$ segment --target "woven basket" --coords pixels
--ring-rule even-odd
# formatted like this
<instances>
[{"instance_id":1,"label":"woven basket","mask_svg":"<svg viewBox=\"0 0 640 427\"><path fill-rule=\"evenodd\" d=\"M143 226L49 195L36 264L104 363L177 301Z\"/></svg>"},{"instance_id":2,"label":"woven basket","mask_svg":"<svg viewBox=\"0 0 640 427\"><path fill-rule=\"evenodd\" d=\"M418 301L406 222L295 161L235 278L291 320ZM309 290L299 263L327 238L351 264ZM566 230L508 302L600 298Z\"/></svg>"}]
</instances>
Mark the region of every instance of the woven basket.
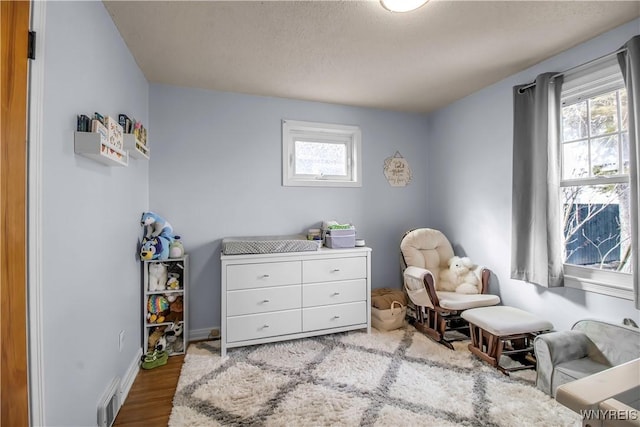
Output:
<instances>
[{"instance_id":1,"label":"woven basket","mask_svg":"<svg viewBox=\"0 0 640 427\"><path fill-rule=\"evenodd\" d=\"M401 328L404 324L407 308L398 301L393 301L390 309L381 310L371 306L371 325L375 328L381 331L387 331Z\"/></svg>"}]
</instances>

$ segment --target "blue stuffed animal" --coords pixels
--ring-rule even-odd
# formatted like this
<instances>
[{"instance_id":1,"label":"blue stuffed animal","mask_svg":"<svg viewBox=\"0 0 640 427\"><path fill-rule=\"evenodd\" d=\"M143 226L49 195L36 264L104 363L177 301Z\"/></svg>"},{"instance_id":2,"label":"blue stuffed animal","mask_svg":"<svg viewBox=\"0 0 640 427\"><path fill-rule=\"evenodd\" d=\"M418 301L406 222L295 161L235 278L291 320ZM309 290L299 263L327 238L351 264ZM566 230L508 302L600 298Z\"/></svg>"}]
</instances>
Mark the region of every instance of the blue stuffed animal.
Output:
<instances>
[{"instance_id":1,"label":"blue stuffed animal","mask_svg":"<svg viewBox=\"0 0 640 427\"><path fill-rule=\"evenodd\" d=\"M141 219L141 225L146 228L144 237L147 239L158 236L163 236L171 242L173 241L174 237L173 229L169 222L159 215L152 212L143 212Z\"/></svg>"},{"instance_id":2,"label":"blue stuffed animal","mask_svg":"<svg viewBox=\"0 0 640 427\"><path fill-rule=\"evenodd\" d=\"M170 244L170 240L160 234L159 236L149 238L145 237L142 241L142 246L140 252L140 258L143 260L157 260L155 259L163 260L169 258Z\"/></svg>"}]
</instances>

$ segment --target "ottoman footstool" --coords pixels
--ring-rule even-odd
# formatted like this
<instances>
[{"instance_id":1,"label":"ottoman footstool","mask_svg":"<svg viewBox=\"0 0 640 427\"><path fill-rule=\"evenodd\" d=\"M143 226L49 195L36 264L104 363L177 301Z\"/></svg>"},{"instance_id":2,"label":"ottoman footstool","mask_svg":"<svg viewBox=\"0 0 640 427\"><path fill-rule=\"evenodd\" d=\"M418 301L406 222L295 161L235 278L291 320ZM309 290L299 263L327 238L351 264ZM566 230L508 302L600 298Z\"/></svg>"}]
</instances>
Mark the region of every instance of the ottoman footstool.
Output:
<instances>
[{"instance_id":1,"label":"ottoman footstool","mask_svg":"<svg viewBox=\"0 0 640 427\"><path fill-rule=\"evenodd\" d=\"M471 352L507 375L511 371L526 369L535 369L535 358L533 354L533 340L536 336L553 328L551 323L523 310L507 306L492 306L471 309L463 311L461 315L469 324L471 341L468 347ZM513 358L517 357L527 363L520 366L506 367L500 365L500 359L503 354Z\"/></svg>"}]
</instances>

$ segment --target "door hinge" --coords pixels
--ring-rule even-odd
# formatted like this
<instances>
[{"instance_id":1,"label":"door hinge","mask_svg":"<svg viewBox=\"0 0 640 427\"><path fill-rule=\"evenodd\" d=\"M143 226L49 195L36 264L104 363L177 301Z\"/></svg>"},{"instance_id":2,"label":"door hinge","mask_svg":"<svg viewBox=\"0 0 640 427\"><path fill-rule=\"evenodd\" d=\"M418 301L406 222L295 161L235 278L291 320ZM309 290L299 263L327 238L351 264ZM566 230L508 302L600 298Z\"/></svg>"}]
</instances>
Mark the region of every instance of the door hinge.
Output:
<instances>
[{"instance_id":1,"label":"door hinge","mask_svg":"<svg viewBox=\"0 0 640 427\"><path fill-rule=\"evenodd\" d=\"M29 31L28 40L28 58L34 60L35 58L36 38L36 32L34 31Z\"/></svg>"}]
</instances>

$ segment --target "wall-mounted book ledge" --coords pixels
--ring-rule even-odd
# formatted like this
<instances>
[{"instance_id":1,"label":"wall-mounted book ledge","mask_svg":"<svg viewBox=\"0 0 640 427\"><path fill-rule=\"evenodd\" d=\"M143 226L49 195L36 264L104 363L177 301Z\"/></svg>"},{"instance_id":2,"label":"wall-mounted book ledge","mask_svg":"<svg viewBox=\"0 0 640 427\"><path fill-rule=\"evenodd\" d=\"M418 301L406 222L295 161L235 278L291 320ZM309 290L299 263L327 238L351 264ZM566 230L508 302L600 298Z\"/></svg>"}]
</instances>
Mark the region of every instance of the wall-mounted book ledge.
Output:
<instances>
[{"instance_id":1,"label":"wall-mounted book ledge","mask_svg":"<svg viewBox=\"0 0 640 427\"><path fill-rule=\"evenodd\" d=\"M146 142L146 130L140 122L136 122L130 119L124 114L120 114L118 121L110 117L95 113L93 120L85 115L78 115L77 130L74 137L74 152L109 166L128 166L129 157L146 160L150 159L150 150Z\"/></svg>"},{"instance_id":2,"label":"wall-mounted book ledge","mask_svg":"<svg viewBox=\"0 0 640 427\"><path fill-rule=\"evenodd\" d=\"M75 132L74 143L74 150L76 154L79 154L109 166L128 166L128 152L112 144L99 133L95 132Z\"/></svg>"},{"instance_id":3,"label":"wall-mounted book ledge","mask_svg":"<svg viewBox=\"0 0 640 427\"><path fill-rule=\"evenodd\" d=\"M144 144L133 134L124 134L124 148L128 151L130 156L137 159L143 159L150 160L150 150L148 146Z\"/></svg>"}]
</instances>

